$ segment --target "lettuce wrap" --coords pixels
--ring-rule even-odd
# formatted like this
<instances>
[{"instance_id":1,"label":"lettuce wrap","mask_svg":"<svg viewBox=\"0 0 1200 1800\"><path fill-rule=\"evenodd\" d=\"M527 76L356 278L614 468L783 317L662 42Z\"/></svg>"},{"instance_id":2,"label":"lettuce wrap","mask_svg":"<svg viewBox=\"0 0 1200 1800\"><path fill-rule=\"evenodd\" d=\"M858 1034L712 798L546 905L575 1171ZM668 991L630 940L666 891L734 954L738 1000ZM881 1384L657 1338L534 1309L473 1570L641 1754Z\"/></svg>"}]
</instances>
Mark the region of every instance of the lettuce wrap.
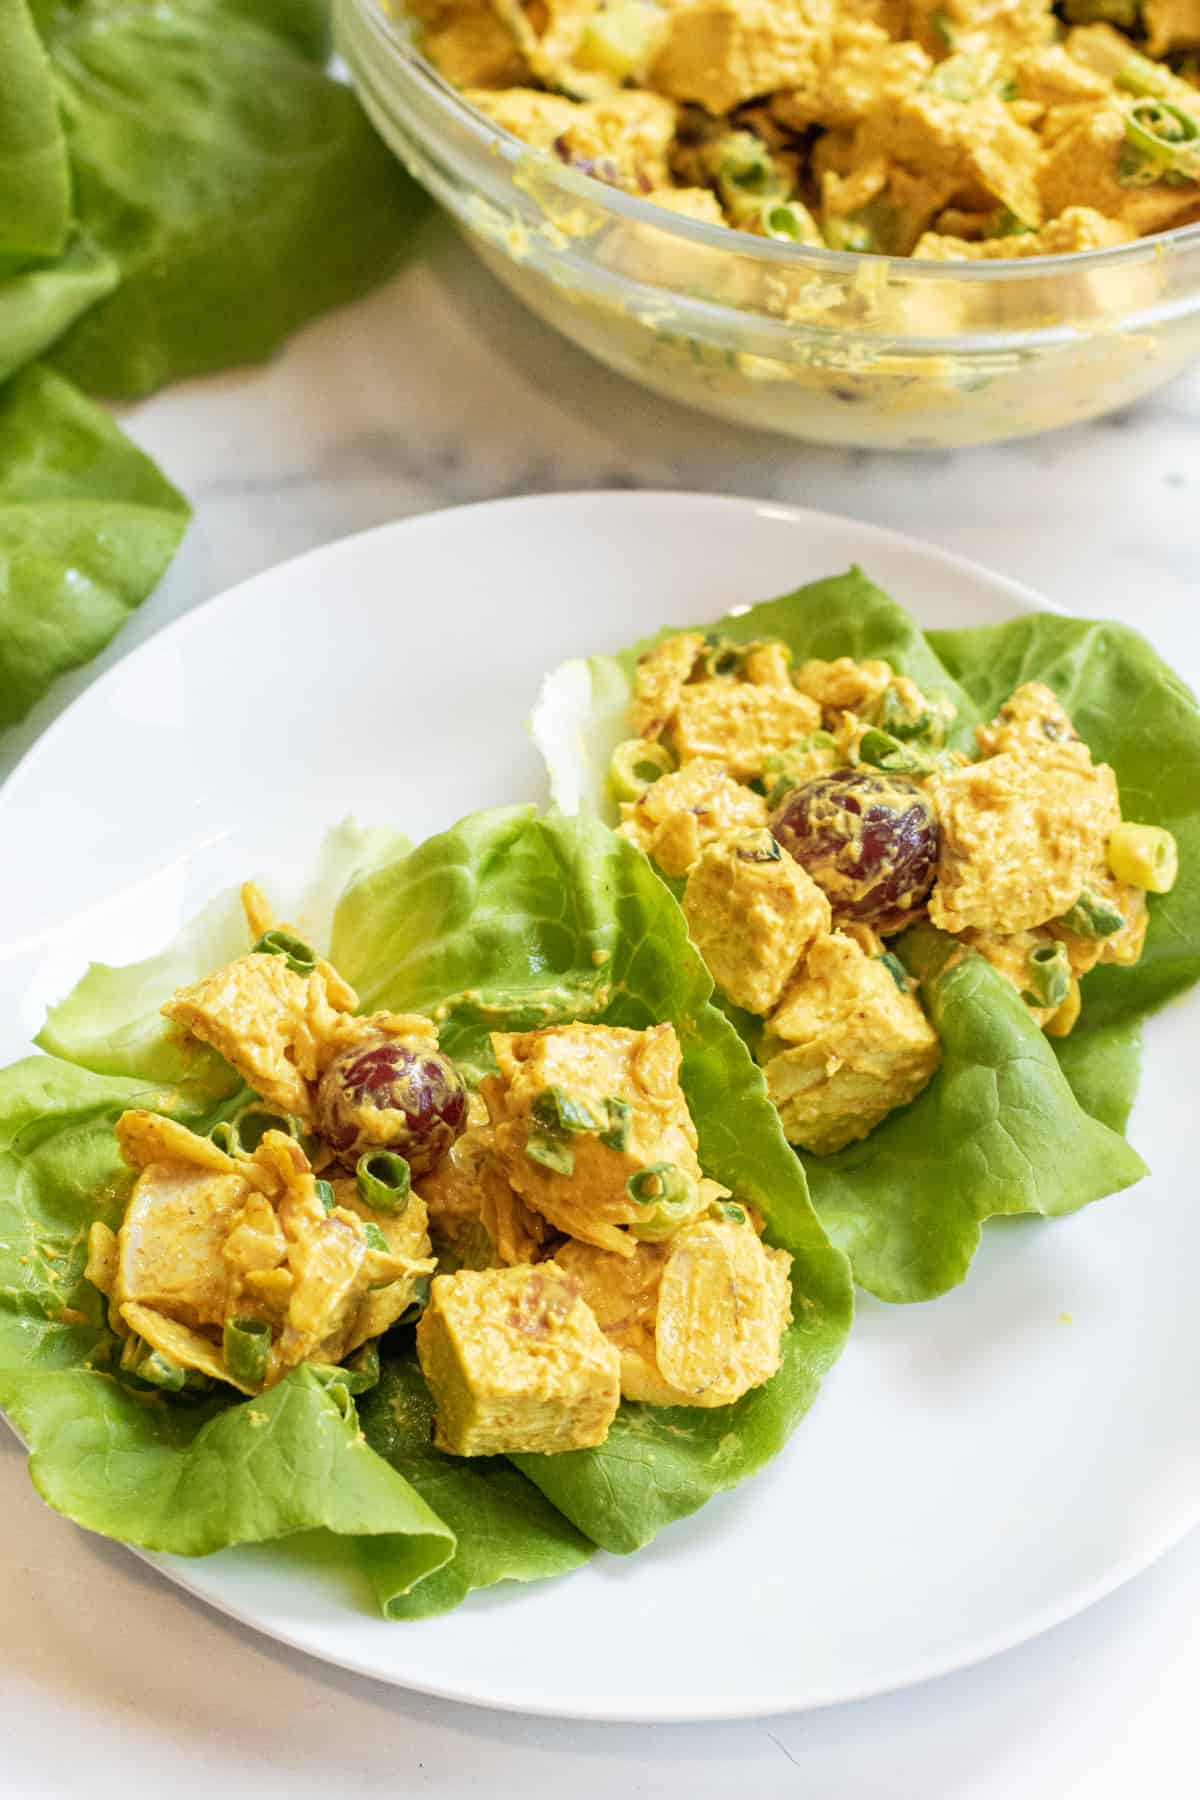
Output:
<instances>
[{"instance_id":1,"label":"lettuce wrap","mask_svg":"<svg viewBox=\"0 0 1200 1800\"><path fill-rule=\"evenodd\" d=\"M126 1106L148 1107L203 1130L239 1097L239 1078L211 1050L179 1043L157 1011L170 992L248 948L234 895L213 904L166 952L130 969L95 966L50 1014L35 1054L0 1074L0 1403L29 1446L31 1474L42 1496L77 1523L145 1548L193 1555L318 1529L352 1540L387 1617L409 1619L447 1610L474 1588L567 1572L599 1547L628 1552L764 1465L799 1422L844 1343L853 1311L849 1265L824 1234L757 1070L732 1025L711 1002L712 987L674 901L640 855L595 820L543 820L521 807L475 815L409 853L389 834L336 833L326 846L321 877L291 917L358 988L363 1009L423 1010L438 1020L443 1045L471 1080L492 1067L489 1033L575 1019L637 1027L671 1021L683 1046L682 1077L707 1171L766 1216L766 1237L793 1254L793 1317L779 1374L732 1407L705 1412L624 1404L603 1447L564 1455L458 1460L430 1447L431 1404L405 1327L383 1339L380 1383L356 1401L337 1373L303 1365L263 1395L146 1396L121 1383L102 1298L83 1277L88 1226L95 1217L117 1226L133 1179L118 1156L112 1125Z\"/></svg>"},{"instance_id":2,"label":"lettuce wrap","mask_svg":"<svg viewBox=\"0 0 1200 1800\"><path fill-rule=\"evenodd\" d=\"M1070 1038L1046 1039L1009 983L982 958L924 924L889 942L921 985L922 1001L942 1040L942 1067L915 1101L892 1114L864 1140L826 1157L800 1152L816 1210L834 1243L847 1253L859 1285L888 1302L931 1299L965 1278L987 1218L999 1214L1061 1215L1132 1185L1147 1171L1123 1135L1139 1082L1142 1019L1200 977L1200 712L1191 693L1134 630L1038 612L996 626L927 633L857 568L699 627L741 642L780 637L798 660L883 658L928 694L946 696L957 708L950 745L973 753L975 731L1023 681L1041 680L1059 695L1097 760L1113 765L1126 819L1169 827L1178 841L1181 873L1171 894L1150 897L1150 926L1142 959L1134 968L1099 967L1083 979L1083 1014ZM568 662L547 676L531 722L560 811L617 822L606 781L611 751L629 732L628 711L637 656L677 625L618 654ZM752 1047L761 1023L729 1007L728 1012Z\"/></svg>"}]
</instances>

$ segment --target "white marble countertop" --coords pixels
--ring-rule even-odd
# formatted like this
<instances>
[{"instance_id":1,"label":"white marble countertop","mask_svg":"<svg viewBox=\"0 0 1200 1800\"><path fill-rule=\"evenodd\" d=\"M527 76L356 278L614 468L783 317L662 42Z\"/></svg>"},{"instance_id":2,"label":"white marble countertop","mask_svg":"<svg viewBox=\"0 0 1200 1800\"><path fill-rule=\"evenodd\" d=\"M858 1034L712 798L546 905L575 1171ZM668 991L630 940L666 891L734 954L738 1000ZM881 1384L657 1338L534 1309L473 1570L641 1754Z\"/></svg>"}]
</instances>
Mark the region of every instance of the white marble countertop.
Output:
<instances>
[{"instance_id":1,"label":"white marble countertop","mask_svg":"<svg viewBox=\"0 0 1200 1800\"><path fill-rule=\"evenodd\" d=\"M79 1533L36 1501L15 1439L0 1436L0 1501L6 1520L0 1563L6 1678L0 1689L1 1788L18 1800L169 1792L173 1799L335 1800L357 1794L698 1795L800 1793L843 1800L1111 1800L1196 1794L1191 1725L1200 1675L1200 1540L1193 1539L1085 1616L983 1666L889 1698L810 1715L707 1728L584 1726L495 1715L407 1695L309 1662L209 1613L121 1550ZM197 518L168 579L101 661L60 684L26 724L0 741L0 774L94 674L172 618L249 574L320 543L403 514L495 496L592 487L667 487L743 493L851 514L925 537L1026 581L1063 607L1129 618L1195 678L1200 668L1195 602L1200 546L1200 370L1135 410L1068 432L992 449L905 457L821 450L739 430L666 405L602 370L525 314L444 230L421 261L374 297L309 329L270 367L177 388L128 413L127 427L193 500Z\"/></svg>"}]
</instances>

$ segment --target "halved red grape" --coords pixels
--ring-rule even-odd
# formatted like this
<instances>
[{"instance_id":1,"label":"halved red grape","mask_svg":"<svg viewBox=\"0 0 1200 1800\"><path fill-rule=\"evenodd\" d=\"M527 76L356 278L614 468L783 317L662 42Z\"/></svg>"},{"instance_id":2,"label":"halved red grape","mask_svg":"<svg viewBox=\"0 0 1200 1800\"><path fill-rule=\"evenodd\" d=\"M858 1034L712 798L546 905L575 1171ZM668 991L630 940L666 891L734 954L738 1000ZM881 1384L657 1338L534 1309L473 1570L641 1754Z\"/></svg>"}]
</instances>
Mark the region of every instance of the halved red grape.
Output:
<instances>
[{"instance_id":1,"label":"halved red grape","mask_svg":"<svg viewBox=\"0 0 1200 1800\"><path fill-rule=\"evenodd\" d=\"M874 925L896 923L925 899L934 881L938 848L938 827L932 805L917 783L902 776L847 769L820 777L787 793L771 819L772 834L826 893L836 915Z\"/></svg>"},{"instance_id":2,"label":"halved red grape","mask_svg":"<svg viewBox=\"0 0 1200 1800\"><path fill-rule=\"evenodd\" d=\"M386 1149L405 1157L414 1177L429 1172L466 1128L468 1103L465 1086L451 1060L421 1041L410 1042L380 1033L372 1039L344 1050L328 1065L319 1082L316 1100L316 1123L319 1134L344 1162L352 1163L363 1150Z\"/></svg>"}]
</instances>

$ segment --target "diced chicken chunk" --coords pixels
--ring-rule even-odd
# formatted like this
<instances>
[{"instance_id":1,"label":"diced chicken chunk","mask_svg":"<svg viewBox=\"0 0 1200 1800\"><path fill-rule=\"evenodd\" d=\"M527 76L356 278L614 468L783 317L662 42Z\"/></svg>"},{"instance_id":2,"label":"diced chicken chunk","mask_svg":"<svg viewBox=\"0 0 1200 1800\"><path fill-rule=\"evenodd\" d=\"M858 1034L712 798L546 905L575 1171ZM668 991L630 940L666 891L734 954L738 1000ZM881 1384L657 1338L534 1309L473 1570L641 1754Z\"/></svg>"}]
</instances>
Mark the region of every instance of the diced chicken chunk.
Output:
<instances>
[{"instance_id":1,"label":"diced chicken chunk","mask_svg":"<svg viewBox=\"0 0 1200 1800\"><path fill-rule=\"evenodd\" d=\"M650 74L653 86L679 100L699 103L712 115L720 115L757 96L811 82L821 34L814 27L812 8L802 0L675 0L669 15L666 42Z\"/></svg>"},{"instance_id":2,"label":"diced chicken chunk","mask_svg":"<svg viewBox=\"0 0 1200 1800\"><path fill-rule=\"evenodd\" d=\"M795 968L818 937L831 930L831 907L824 893L795 859L784 854L768 831L715 841L706 848L689 876L682 903L690 934L718 986L734 1004L760 1016L772 1011Z\"/></svg>"},{"instance_id":3,"label":"diced chicken chunk","mask_svg":"<svg viewBox=\"0 0 1200 1800\"><path fill-rule=\"evenodd\" d=\"M679 1080L682 1053L673 1027L665 1023L644 1031L576 1023L516 1034L493 1034L492 1043L500 1074L482 1084L493 1123L495 1148L510 1184L527 1206L564 1232L622 1255L632 1255L637 1244L624 1228L641 1222L642 1208L626 1191L629 1178L650 1165L670 1164L695 1183L700 1205L698 1139ZM560 1133L562 1144L554 1148L554 1117L561 1096L580 1122Z\"/></svg>"},{"instance_id":4,"label":"diced chicken chunk","mask_svg":"<svg viewBox=\"0 0 1200 1800\"><path fill-rule=\"evenodd\" d=\"M502 90L474 89L464 96L497 125L534 147L554 152L565 161L577 163L614 185L639 193L670 183L667 153L675 133L676 109L673 102L659 94L629 89L600 100L580 102L532 89L510 88Z\"/></svg>"},{"instance_id":5,"label":"diced chicken chunk","mask_svg":"<svg viewBox=\"0 0 1200 1800\"><path fill-rule=\"evenodd\" d=\"M683 687L673 726L674 745L683 766L696 759L719 761L736 780L747 781L761 775L767 758L820 725L820 710L814 701L793 687L762 686L746 681L716 679Z\"/></svg>"},{"instance_id":6,"label":"diced chicken chunk","mask_svg":"<svg viewBox=\"0 0 1200 1800\"><path fill-rule=\"evenodd\" d=\"M781 1341L791 1317L790 1254L764 1245L747 1220L702 1218L685 1227L665 1245L641 1245L633 1259L620 1259L586 1244L567 1243L554 1258L577 1281L603 1332L620 1352L622 1397L659 1406L715 1407L731 1404L775 1375L781 1360Z\"/></svg>"},{"instance_id":7,"label":"diced chicken chunk","mask_svg":"<svg viewBox=\"0 0 1200 1800\"><path fill-rule=\"evenodd\" d=\"M255 952L238 959L195 984L179 989L161 1010L188 1033L213 1047L266 1102L310 1124L312 1113L311 1083L319 1073L322 1047L334 1031L340 1017L353 1011L357 996L329 964L319 960L308 977L293 972L282 955Z\"/></svg>"},{"instance_id":8,"label":"diced chicken chunk","mask_svg":"<svg viewBox=\"0 0 1200 1800\"><path fill-rule=\"evenodd\" d=\"M1064 913L1076 900L1090 870L1102 859L1107 841L1120 818L1115 777L1106 765L1088 769L1068 760L1048 763L1009 751L971 765L935 775L927 786L940 825L937 877L928 905L932 922L951 933L971 928L1006 935L1040 926Z\"/></svg>"},{"instance_id":9,"label":"diced chicken chunk","mask_svg":"<svg viewBox=\"0 0 1200 1800\"><path fill-rule=\"evenodd\" d=\"M795 670L795 686L819 705L827 724L837 724L842 711L847 710L867 719L875 717L886 691L893 681L893 672L886 662L874 660L859 662L845 655L832 661L811 658Z\"/></svg>"},{"instance_id":10,"label":"diced chicken chunk","mask_svg":"<svg viewBox=\"0 0 1200 1800\"><path fill-rule=\"evenodd\" d=\"M231 1319L252 1318L271 1326L272 1344L264 1383L269 1386L302 1361L337 1363L362 1343L386 1330L412 1302L418 1280L432 1272L424 1203L414 1194L397 1214L376 1213L362 1203L352 1178L337 1180L330 1210L319 1200L310 1166L298 1144L282 1132L268 1131L251 1157L232 1157L170 1120L146 1112L128 1112L117 1122L116 1133L123 1157L139 1174L116 1240L115 1255L94 1258L93 1275L107 1269L111 1319L120 1333L134 1332L183 1365L251 1390L223 1362L223 1329Z\"/></svg>"},{"instance_id":11,"label":"diced chicken chunk","mask_svg":"<svg viewBox=\"0 0 1200 1800\"><path fill-rule=\"evenodd\" d=\"M421 34L421 51L448 82L461 89L495 89L518 86L528 82L530 71L511 34L487 0L470 0L446 10L445 15Z\"/></svg>"},{"instance_id":12,"label":"diced chicken chunk","mask_svg":"<svg viewBox=\"0 0 1200 1800\"><path fill-rule=\"evenodd\" d=\"M441 1451L461 1456L559 1452L598 1445L606 1438L620 1400L620 1358L617 1349L607 1340L573 1280L553 1263L482 1271L464 1270L434 1278L429 1304L417 1328L418 1357L436 1407L434 1442Z\"/></svg>"},{"instance_id":13,"label":"diced chicken chunk","mask_svg":"<svg viewBox=\"0 0 1200 1800\"><path fill-rule=\"evenodd\" d=\"M237 1172L217 1173L184 1164L153 1163L141 1173L118 1235L118 1257L114 1295L118 1308L131 1301L170 1313L191 1326L221 1323L225 1317L230 1275L221 1251L248 1197L247 1185Z\"/></svg>"},{"instance_id":14,"label":"diced chicken chunk","mask_svg":"<svg viewBox=\"0 0 1200 1800\"><path fill-rule=\"evenodd\" d=\"M1012 754L1050 763L1058 762L1088 770L1092 767L1091 751L1080 737L1064 707L1051 689L1040 682L1027 682L1016 689L989 724L976 727L976 737L982 755Z\"/></svg>"},{"instance_id":15,"label":"diced chicken chunk","mask_svg":"<svg viewBox=\"0 0 1200 1800\"><path fill-rule=\"evenodd\" d=\"M891 1111L912 1101L932 1077L940 1061L940 1043L915 996L898 985L886 962L868 957L853 938L835 933L819 941L768 1023L760 1053L769 1093L778 1108L789 1141L824 1155L866 1136Z\"/></svg>"},{"instance_id":16,"label":"diced chicken chunk","mask_svg":"<svg viewBox=\"0 0 1200 1800\"><path fill-rule=\"evenodd\" d=\"M453 1145L435 1171L420 1182L419 1191L428 1208L430 1233L443 1265L473 1267L506 1266L534 1262L549 1231L544 1220L529 1210L511 1187L495 1149L491 1127L473 1127Z\"/></svg>"},{"instance_id":17,"label":"diced chicken chunk","mask_svg":"<svg viewBox=\"0 0 1200 1800\"><path fill-rule=\"evenodd\" d=\"M1020 55L1013 62L1013 80L1020 98L1035 101L1047 107L1106 98L1111 90L1109 81L1070 53L1068 46L1057 44L1035 48Z\"/></svg>"},{"instance_id":18,"label":"diced chicken chunk","mask_svg":"<svg viewBox=\"0 0 1200 1800\"><path fill-rule=\"evenodd\" d=\"M1037 180L1041 146L1037 134L1015 121L1006 104L991 92L964 103L926 90L878 107L860 128L856 142L859 156L882 155L890 165L903 168L927 181L936 173L944 178L945 202L1005 206L1022 223L1036 227L1043 221L1043 208Z\"/></svg>"},{"instance_id":19,"label":"diced chicken chunk","mask_svg":"<svg viewBox=\"0 0 1200 1800\"><path fill-rule=\"evenodd\" d=\"M637 736L657 739L676 714L681 691L689 679L704 646L704 636L697 632L675 634L642 654L638 659L630 719L632 731Z\"/></svg>"},{"instance_id":20,"label":"diced chicken chunk","mask_svg":"<svg viewBox=\"0 0 1200 1800\"><path fill-rule=\"evenodd\" d=\"M920 87L932 70L932 59L918 44L893 42L884 30L871 24L843 21L816 42L812 63L789 89L776 93L771 102L771 116L790 131L803 131L815 124L840 129L857 126L882 99L893 100Z\"/></svg>"},{"instance_id":21,"label":"diced chicken chunk","mask_svg":"<svg viewBox=\"0 0 1200 1800\"><path fill-rule=\"evenodd\" d=\"M768 806L762 797L733 779L716 760L698 759L655 782L637 802L622 804L619 833L645 852L669 877L685 877L707 844L734 831L766 827Z\"/></svg>"}]
</instances>

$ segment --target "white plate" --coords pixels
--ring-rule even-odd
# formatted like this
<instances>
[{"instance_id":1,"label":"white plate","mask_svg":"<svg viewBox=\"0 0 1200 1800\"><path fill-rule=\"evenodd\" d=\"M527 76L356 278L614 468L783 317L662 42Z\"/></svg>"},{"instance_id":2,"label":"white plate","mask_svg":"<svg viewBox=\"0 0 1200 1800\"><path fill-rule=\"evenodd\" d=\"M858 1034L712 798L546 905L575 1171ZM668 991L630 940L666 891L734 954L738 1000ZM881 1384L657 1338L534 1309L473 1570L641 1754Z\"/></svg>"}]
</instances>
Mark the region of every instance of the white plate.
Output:
<instances>
[{"instance_id":1,"label":"white plate","mask_svg":"<svg viewBox=\"0 0 1200 1800\"><path fill-rule=\"evenodd\" d=\"M262 1631L323 1658L416 1689L499 1707L600 1719L711 1719L822 1705L894 1688L984 1657L1070 1615L1148 1563L1200 1518L1200 1310L1193 1299L1200 1235L1189 1132L1194 1001L1153 1021L1133 1136L1155 1167L1153 1179L1070 1220L992 1225L965 1286L932 1305L900 1310L865 1300L847 1350L788 1449L767 1472L626 1560L604 1557L559 1582L492 1589L441 1620L389 1626L336 1569L310 1570L277 1549L226 1553L201 1561L154 1559L181 1586ZM910 540L829 516L706 496L603 494L503 502L427 516L338 543L243 584L150 641L88 690L36 745L0 795L5 880L0 886L0 1051L14 1057L90 956L119 961L150 954L214 891L251 873L297 874L324 827L350 813L422 836L477 806L542 795L542 776L522 726L544 668L575 652L618 647L663 622L697 621L857 562L929 626L998 620L1038 603L1037 597L979 568Z\"/></svg>"}]
</instances>

